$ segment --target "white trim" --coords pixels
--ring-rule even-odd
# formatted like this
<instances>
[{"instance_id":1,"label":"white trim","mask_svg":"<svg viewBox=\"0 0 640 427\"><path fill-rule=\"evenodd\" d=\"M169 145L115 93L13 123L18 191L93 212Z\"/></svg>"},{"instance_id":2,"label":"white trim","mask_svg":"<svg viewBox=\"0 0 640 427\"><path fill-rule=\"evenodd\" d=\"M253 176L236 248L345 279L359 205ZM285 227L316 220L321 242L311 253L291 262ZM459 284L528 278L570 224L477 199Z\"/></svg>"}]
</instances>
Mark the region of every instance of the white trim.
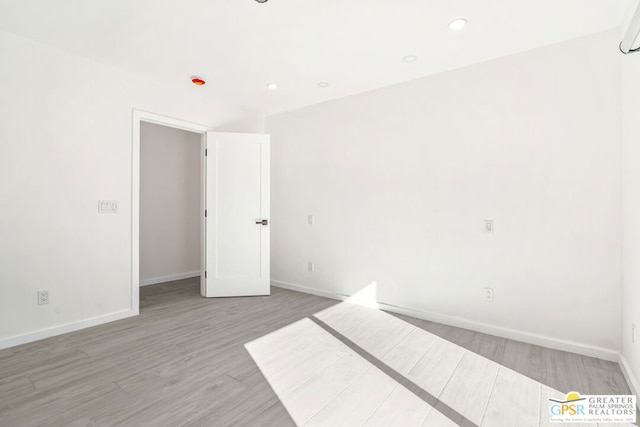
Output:
<instances>
[{"instance_id":1,"label":"white trim","mask_svg":"<svg viewBox=\"0 0 640 427\"><path fill-rule=\"evenodd\" d=\"M140 286L146 286L173 281L185 279L189 278L198 277L202 274L199 270L197 271L193 271L185 273L176 274L160 277L151 278L142 280L140 280Z\"/></svg>"},{"instance_id":2,"label":"white trim","mask_svg":"<svg viewBox=\"0 0 640 427\"><path fill-rule=\"evenodd\" d=\"M131 255L131 310L139 311L139 255L140 250L139 239L140 232L139 221L140 209L139 205L140 195L140 123L142 119L142 113L134 109L133 112L132 135L132 177L131 185L132 189L131 194Z\"/></svg>"},{"instance_id":3,"label":"white trim","mask_svg":"<svg viewBox=\"0 0 640 427\"><path fill-rule=\"evenodd\" d=\"M349 298L349 296L323 290L303 286L286 282L271 279L271 285L281 288L295 291L314 295L337 300L343 301Z\"/></svg>"},{"instance_id":4,"label":"white trim","mask_svg":"<svg viewBox=\"0 0 640 427\"><path fill-rule=\"evenodd\" d=\"M201 211L200 218L200 263L201 267L200 278L200 295L204 297L206 296L206 261L207 257L206 248L206 217L203 213L207 208L206 191L207 187L206 183L207 173L207 133L205 132L202 136L200 146L201 144L201 152L200 156L201 162L201 169L200 186L201 190L200 199L200 207Z\"/></svg>"},{"instance_id":5,"label":"white trim","mask_svg":"<svg viewBox=\"0 0 640 427\"><path fill-rule=\"evenodd\" d=\"M161 125L197 133L205 133L211 128L208 126L186 121L162 115L136 109L133 110L134 120L138 119L138 122L142 121Z\"/></svg>"},{"instance_id":6,"label":"white trim","mask_svg":"<svg viewBox=\"0 0 640 427\"><path fill-rule=\"evenodd\" d=\"M139 310L140 266L140 259L139 255L140 247L139 243L140 231L140 208L139 204L140 196L140 123L145 122L157 124L201 134L204 145L206 131L211 129L207 126L149 112L136 109L133 109L132 138L132 149L131 214L131 310L138 314ZM204 275L204 265L200 274ZM204 230L201 230L201 236Z\"/></svg>"},{"instance_id":7,"label":"white trim","mask_svg":"<svg viewBox=\"0 0 640 427\"><path fill-rule=\"evenodd\" d=\"M640 381L636 378L627 361L623 354L619 354L619 364L623 374L631 390L631 393L637 396L640 396Z\"/></svg>"},{"instance_id":8,"label":"white trim","mask_svg":"<svg viewBox=\"0 0 640 427\"><path fill-rule=\"evenodd\" d=\"M619 361L619 352L609 349L550 337L474 321L469 319L437 313L429 312L382 303L378 303L374 306L380 309L417 318L475 331L496 336L554 349L570 352L615 362ZM280 281L272 280L271 284L277 287L343 301L351 297L350 296Z\"/></svg>"},{"instance_id":9,"label":"white trim","mask_svg":"<svg viewBox=\"0 0 640 427\"><path fill-rule=\"evenodd\" d=\"M136 316L139 312L127 309L125 310L61 325L46 328L24 334L11 337L0 340L0 349L3 349L63 334L95 326L130 317Z\"/></svg>"}]
</instances>

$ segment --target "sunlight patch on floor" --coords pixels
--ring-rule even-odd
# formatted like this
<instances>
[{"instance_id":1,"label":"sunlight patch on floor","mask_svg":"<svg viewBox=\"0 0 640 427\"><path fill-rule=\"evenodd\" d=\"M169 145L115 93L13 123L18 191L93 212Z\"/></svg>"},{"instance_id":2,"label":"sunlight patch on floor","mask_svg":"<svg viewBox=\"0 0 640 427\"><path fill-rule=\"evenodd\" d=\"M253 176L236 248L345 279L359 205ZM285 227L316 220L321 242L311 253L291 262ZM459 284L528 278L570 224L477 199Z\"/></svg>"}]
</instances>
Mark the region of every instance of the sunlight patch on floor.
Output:
<instances>
[{"instance_id":1,"label":"sunlight patch on floor","mask_svg":"<svg viewBox=\"0 0 640 427\"><path fill-rule=\"evenodd\" d=\"M382 311L374 308L376 304L376 281L348 300L314 314L316 321L307 318L246 344L246 348L297 425L302 426L455 426L453 414L461 415L469 425L505 427L548 426L557 425L549 421L548 398L562 399L565 395L532 379ZM434 405L449 407L441 411L437 410L418 394L402 384L416 385L430 396ZM354 349L362 350L376 359L374 364L360 355ZM376 366L394 370L394 379ZM339 339L327 331L324 325L344 338ZM576 427L585 426L596 427L596 424L571 424Z\"/></svg>"},{"instance_id":2,"label":"sunlight patch on floor","mask_svg":"<svg viewBox=\"0 0 640 427\"><path fill-rule=\"evenodd\" d=\"M361 305L372 308L379 308L378 304L377 293L377 280L368 285L363 288L352 296L345 300L345 302L350 303Z\"/></svg>"}]
</instances>

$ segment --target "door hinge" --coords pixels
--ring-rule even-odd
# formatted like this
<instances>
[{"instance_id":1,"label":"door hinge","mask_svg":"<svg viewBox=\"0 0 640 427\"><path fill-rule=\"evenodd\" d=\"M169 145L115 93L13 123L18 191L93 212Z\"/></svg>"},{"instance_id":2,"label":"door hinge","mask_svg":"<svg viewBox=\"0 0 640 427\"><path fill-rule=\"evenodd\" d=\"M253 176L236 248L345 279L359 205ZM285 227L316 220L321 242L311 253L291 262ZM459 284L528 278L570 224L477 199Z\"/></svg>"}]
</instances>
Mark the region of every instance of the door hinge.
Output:
<instances>
[{"instance_id":1,"label":"door hinge","mask_svg":"<svg viewBox=\"0 0 640 427\"><path fill-rule=\"evenodd\" d=\"M207 210L205 210L205 217L207 217Z\"/></svg>"},{"instance_id":2,"label":"door hinge","mask_svg":"<svg viewBox=\"0 0 640 427\"><path fill-rule=\"evenodd\" d=\"M205 271L205 280L207 277L207 271Z\"/></svg>"},{"instance_id":3,"label":"door hinge","mask_svg":"<svg viewBox=\"0 0 640 427\"><path fill-rule=\"evenodd\" d=\"M205 149L205 156L208 156L208 149Z\"/></svg>"}]
</instances>

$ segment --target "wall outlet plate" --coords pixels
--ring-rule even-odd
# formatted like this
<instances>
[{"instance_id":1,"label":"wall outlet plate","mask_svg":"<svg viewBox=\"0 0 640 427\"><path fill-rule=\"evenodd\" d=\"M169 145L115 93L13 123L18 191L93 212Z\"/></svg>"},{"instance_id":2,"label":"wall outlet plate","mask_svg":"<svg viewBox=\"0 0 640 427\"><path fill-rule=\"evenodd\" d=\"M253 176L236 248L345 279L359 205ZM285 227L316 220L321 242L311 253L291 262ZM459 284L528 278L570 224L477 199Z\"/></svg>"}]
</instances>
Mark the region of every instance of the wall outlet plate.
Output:
<instances>
[{"instance_id":1,"label":"wall outlet plate","mask_svg":"<svg viewBox=\"0 0 640 427\"><path fill-rule=\"evenodd\" d=\"M492 303L494 300L494 290L491 288L484 288L484 298L486 302L488 302Z\"/></svg>"},{"instance_id":2,"label":"wall outlet plate","mask_svg":"<svg viewBox=\"0 0 640 427\"><path fill-rule=\"evenodd\" d=\"M38 291L38 305L42 305L49 304L49 294L48 290L41 290L43 291Z\"/></svg>"},{"instance_id":3,"label":"wall outlet plate","mask_svg":"<svg viewBox=\"0 0 640 427\"><path fill-rule=\"evenodd\" d=\"M484 220L484 232L487 234L493 234L494 230L494 221L492 220Z\"/></svg>"}]
</instances>

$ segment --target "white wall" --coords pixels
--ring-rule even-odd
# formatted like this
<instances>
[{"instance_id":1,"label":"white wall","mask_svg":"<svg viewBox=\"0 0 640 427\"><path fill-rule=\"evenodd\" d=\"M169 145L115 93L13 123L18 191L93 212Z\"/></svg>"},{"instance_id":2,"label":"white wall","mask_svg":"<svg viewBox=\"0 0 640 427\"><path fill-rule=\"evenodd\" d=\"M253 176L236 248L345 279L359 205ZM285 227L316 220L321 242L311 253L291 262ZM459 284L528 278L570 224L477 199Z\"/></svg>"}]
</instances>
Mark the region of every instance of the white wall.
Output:
<instances>
[{"instance_id":1,"label":"white wall","mask_svg":"<svg viewBox=\"0 0 640 427\"><path fill-rule=\"evenodd\" d=\"M640 328L640 130L638 119L640 115L640 54L635 53L624 56L622 60L622 107L623 151L623 218L624 222L623 269L623 310L622 333L623 355L634 377L636 393L640 393L640 329L637 331L636 342L632 344L631 335L632 323Z\"/></svg>"},{"instance_id":2,"label":"white wall","mask_svg":"<svg viewBox=\"0 0 640 427\"><path fill-rule=\"evenodd\" d=\"M465 319L498 328L610 350L620 350L621 294L620 86L618 40L616 31L592 36L266 118L266 131L272 134L272 276L275 280L322 292L351 295L372 282L377 282L377 300L386 304ZM495 303L483 302L483 287L495 289ZM495 220L495 235L483 234L484 219ZM316 225L307 225L308 214L316 215ZM307 272L307 261L314 261L316 272Z\"/></svg>"},{"instance_id":3,"label":"white wall","mask_svg":"<svg viewBox=\"0 0 640 427\"><path fill-rule=\"evenodd\" d=\"M129 312L131 308L131 249L132 109L135 108L206 125L222 130L254 132L261 124L257 116L219 103L200 94L197 87L169 86L98 63L4 32L0 32L0 118L0 293L0 348L24 337L44 329L86 321L97 317ZM98 199L119 200L120 213L115 214L97 214ZM49 289L50 305L36 306L37 290Z\"/></svg>"},{"instance_id":4,"label":"white wall","mask_svg":"<svg viewBox=\"0 0 640 427\"><path fill-rule=\"evenodd\" d=\"M201 143L202 135L182 130L150 123L142 122L140 131L140 285L160 283L187 277L199 276L201 267L200 248L201 176Z\"/></svg>"}]
</instances>

